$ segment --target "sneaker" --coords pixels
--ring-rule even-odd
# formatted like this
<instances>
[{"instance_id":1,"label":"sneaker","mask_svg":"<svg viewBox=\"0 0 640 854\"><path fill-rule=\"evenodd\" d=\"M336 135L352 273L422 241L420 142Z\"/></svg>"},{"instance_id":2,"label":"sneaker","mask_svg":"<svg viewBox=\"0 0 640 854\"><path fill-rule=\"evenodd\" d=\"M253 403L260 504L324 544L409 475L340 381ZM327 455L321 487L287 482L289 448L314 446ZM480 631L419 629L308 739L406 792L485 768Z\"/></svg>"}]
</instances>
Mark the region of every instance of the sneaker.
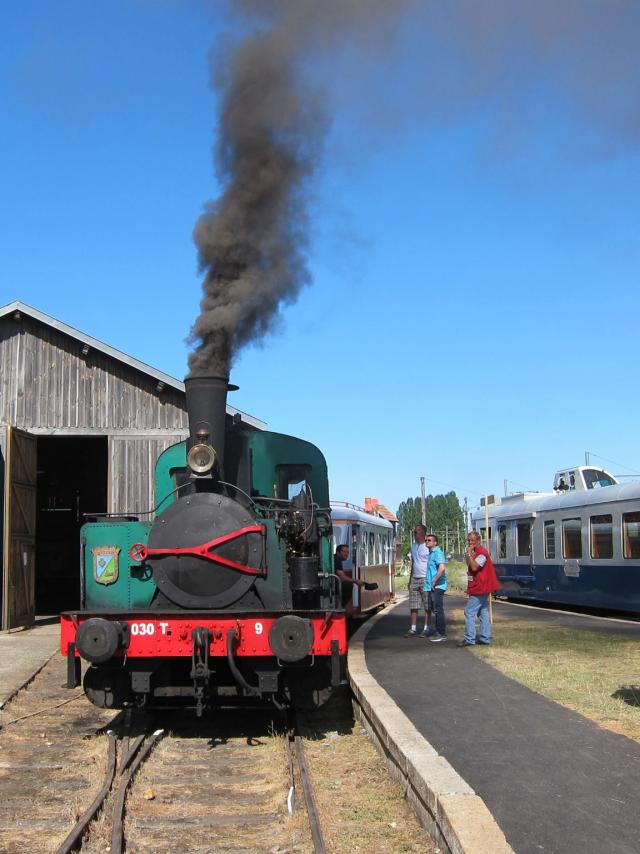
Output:
<instances>
[{"instance_id":1,"label":"sneaker","mask_svg":"<svg viewBox=\"0 0 640 854\"><path fill-rule=\"evenodd\" d=\"M421 632L421 637L426 638L432 637L435 634L435 630L431 628L427 628Z\"/></svg>"},{"instance_id":2,"label":"sneaker","mask_svg":"<svg viewBox=\"0 0 640 854\"><path fill-rule=\"evenodd\" d=\"M436 631L430 639L430 642L443 642L447 640L447 637L438 633Z\"/></svg>"},{"instance_id":3,"label":"sneaker","mask_svg":"<svg viewBox=\"0 0 640 854\"><path fill-rule=\"evenodd\" d=\"M419 636L418 632L415 630L410 630L406 632L404 636L407 637L411 637L415 638Z\"/></svg>"},{"instance_id":4,"label":"sneaker","mask_svg":"<svg viewBox=\"0 0 640 854\"><path fill-rule=\"evenodd\" d=\"M491 641L479 640L476 642L480 645L491 645Z\"/></svg>"},{"instance_id":5,"label":"sneaker","mask_svg":"<svg viewBox=\"0 0 640 854\"><path fill-rule=\"evenodd\" d=\"M475 645L475 643L471 643L465 640L464 640L460 642L459 641L457 645L459 648L471 646Z\"/></svg>"}]
</instances>

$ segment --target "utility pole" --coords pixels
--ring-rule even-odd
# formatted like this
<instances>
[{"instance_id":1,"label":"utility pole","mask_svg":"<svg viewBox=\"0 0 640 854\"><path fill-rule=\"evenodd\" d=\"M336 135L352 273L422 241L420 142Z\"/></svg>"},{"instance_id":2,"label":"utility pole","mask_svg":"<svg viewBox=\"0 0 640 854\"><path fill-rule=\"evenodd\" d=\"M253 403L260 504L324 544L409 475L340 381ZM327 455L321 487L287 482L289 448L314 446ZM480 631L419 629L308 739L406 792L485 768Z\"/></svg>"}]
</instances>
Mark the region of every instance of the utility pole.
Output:
<instances>
[{"instance_id":1,"label":"utility pole","mask_svg":"<svg viewBox=\"0 0 640 854\"><path fill-rule=\"evenodd\" d=\"M589 451L585 451L585 465L589 467L590 463L589 459L590 453Z\"/></svg>"},{"instance_id":2,"label":"utility pole","mask_svg":"<svg viewBox=\"0 0 640 854\"><path fill-rule=\"evenodd\" d=\"M468 511L468 501L465 496L463 506L463 510L465 526L465 531L467 534L469 530Z\"/></svg>"},{"instance_id":3,"label":"utility pole","mask_svg":"<svg viewBox=\"0 0 640 854\"><path fill-rule=\"evenodd\" d=\"M421 485L421 513L422 523L426 528L426 477L422 476L420 479Z\"/></svg>"},{"instance_id":4,"label":"utility pole","mask_svg":"<svg viewBox=\"0 0 640 854\"><path fill-rule=\"evenodd\" d=\"M508 494L508 480L506 479L504 479L504 496L506 497Z\"/></svg>"}]
</instances>

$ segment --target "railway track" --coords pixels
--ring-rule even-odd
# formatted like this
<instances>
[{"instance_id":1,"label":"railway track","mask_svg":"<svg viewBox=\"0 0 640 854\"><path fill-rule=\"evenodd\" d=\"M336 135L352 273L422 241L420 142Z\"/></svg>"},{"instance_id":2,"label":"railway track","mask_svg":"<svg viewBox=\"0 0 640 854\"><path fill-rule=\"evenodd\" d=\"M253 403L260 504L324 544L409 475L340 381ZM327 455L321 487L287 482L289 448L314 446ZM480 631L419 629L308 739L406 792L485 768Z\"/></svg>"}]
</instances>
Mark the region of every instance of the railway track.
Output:
<instances>
[{"instance_id":1,"label":"railway track","mask_svg":"<svg viewBox=\"0 0 640 854\"><path fill-rule=\"evenodd\" d=\"M435 849L410 812L398 787L381 771L380 760L361 728L353 724L349 694L332 699L331 708L293 719L275 718L265 710L223 711L198 721L191 712L168 711L161 717L101 710L90 704L79 688L71 692L62 688L66 675L63 660L57 655L0 713L0 854L58 854L75 849L89 854L179 851L216 854L348 852L355 847L390 854L398 850L427 854Z\"/></svg>"},{"instance_id":2,"label":"railway track","mask_svg":"<svg viewBox=\"0 0 640 854\"><path fill-rule=\"evenodd\" d=\"M91 706L78 689L69 703L61 687L64 677L62 662L53 660L36 679L31 690L20 693L6 708L0 738L0 850L5 854L39 851L66 854L77 849L86 852L160 852L173 849L178 836L180 849L186 852L325 852L320 820L315 807L310 774L304 760L304 745L294 726L276 722L265 712L235 710L218 713L208 720L196 720L192 714L170 713L171 732L153 728L156 721L140 714L106 712Z\"/></svg>"},{"instance_id":3,"label":"railway track","mask_svg":"<svg viewBox=\"0 0 640 854\"><path fill-rule=\"evenodd\" d=\"M271 852L276 851L323 852L324 847L315 829L320 823L316 815L311 823L314 830L314 843L305 818L288 816L287 804L296 799L300 805L305 799L286 797L291 789L291 766L287 749L289 741L276 734L269 717L252 712L244 716L235 711L217 714L211 721L194 721L192 716L173 719L172 732L163 737L157 732L143 741L138 754L129 767L134 773L136 762L148 745L152 745L127 795L128 776L125 771L117 780L103 818L91 829L82 849L90 854L110 848L113 854L123 851L152 852L170 850L178 833L182 852ZM306 772L299 772L300 743L294 735L294 780Z\"/></svg>"}]
</instances>

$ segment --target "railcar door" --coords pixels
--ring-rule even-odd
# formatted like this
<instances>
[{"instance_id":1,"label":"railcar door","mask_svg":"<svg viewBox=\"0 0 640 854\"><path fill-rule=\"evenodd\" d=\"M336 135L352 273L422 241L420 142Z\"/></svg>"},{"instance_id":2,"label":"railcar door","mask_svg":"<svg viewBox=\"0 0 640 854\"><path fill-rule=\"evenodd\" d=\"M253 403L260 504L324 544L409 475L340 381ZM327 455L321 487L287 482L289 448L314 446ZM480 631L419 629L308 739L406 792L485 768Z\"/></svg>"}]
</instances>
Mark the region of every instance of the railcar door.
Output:
<instances>
[{"instance_id":1,"label":"railcar door","mask_svg":"<svg viewBox=\"0 0 640 854\"><path fill-rule=\"evenodd\" d=\"M533 528L535 521L535 513L530 517L516 519L511 522L515 547L515 555L513 579L521 594L532 594L532 585L535 580L534 565L534 547Z\"/></svg>"},{"instance_id":2,"label":"railcar door","mask_svg":"<svg viewBox=\"0 0 640 854\"><path fill-rule=\"evenodd\" d=\"M7 425L5 439L3 531L2 554L2 629L7 630L31 624L35 618L35 565L36 489L36 437Z\"/></svg>"}]
</instances>

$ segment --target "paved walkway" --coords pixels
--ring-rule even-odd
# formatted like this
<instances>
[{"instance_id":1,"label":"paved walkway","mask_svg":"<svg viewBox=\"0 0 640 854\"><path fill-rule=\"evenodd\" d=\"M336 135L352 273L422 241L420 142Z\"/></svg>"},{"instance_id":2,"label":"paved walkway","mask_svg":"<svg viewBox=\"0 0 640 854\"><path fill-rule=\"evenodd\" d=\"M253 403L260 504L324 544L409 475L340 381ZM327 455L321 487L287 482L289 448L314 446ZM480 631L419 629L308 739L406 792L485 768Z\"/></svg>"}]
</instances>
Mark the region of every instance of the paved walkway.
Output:
<instances>
[{"instance_id":1,"label":"paved walkway","mask_svg":"<svg viewBox=\"0 0 640 854\"><path fill-rule=\"evenodd\" d=\"M402 637L408 626L408 604L406 600L384 615L368 634L364 646L369 671L439 754L445 758L485 802L517 854L604 854L634 854L640 850L640 811L636 805L640 788L640 745L630 739L604 731L588 720L548 700L504 676L467 649L458 649L454 643L462 636L462 624L454 625L447 643L434 644L424 640ZM621 633L640 640L640 625L613 624L587 618L496 604L497 630L501 613L518 614L530 621ZM463 598L447 597L448 608L464 604Z\"/></svg>"},{"instance_id":2,"label":"paved walkway","mask_svg":"<svg viewBox=\"0 0 640 854\"><path fill-rule=\"evenodd\" d=\"M27 630L5 633L0 633L0 709L9 696L56 652L59 647L59 618L44 621Z\"/></svg>"}]
</instances>

